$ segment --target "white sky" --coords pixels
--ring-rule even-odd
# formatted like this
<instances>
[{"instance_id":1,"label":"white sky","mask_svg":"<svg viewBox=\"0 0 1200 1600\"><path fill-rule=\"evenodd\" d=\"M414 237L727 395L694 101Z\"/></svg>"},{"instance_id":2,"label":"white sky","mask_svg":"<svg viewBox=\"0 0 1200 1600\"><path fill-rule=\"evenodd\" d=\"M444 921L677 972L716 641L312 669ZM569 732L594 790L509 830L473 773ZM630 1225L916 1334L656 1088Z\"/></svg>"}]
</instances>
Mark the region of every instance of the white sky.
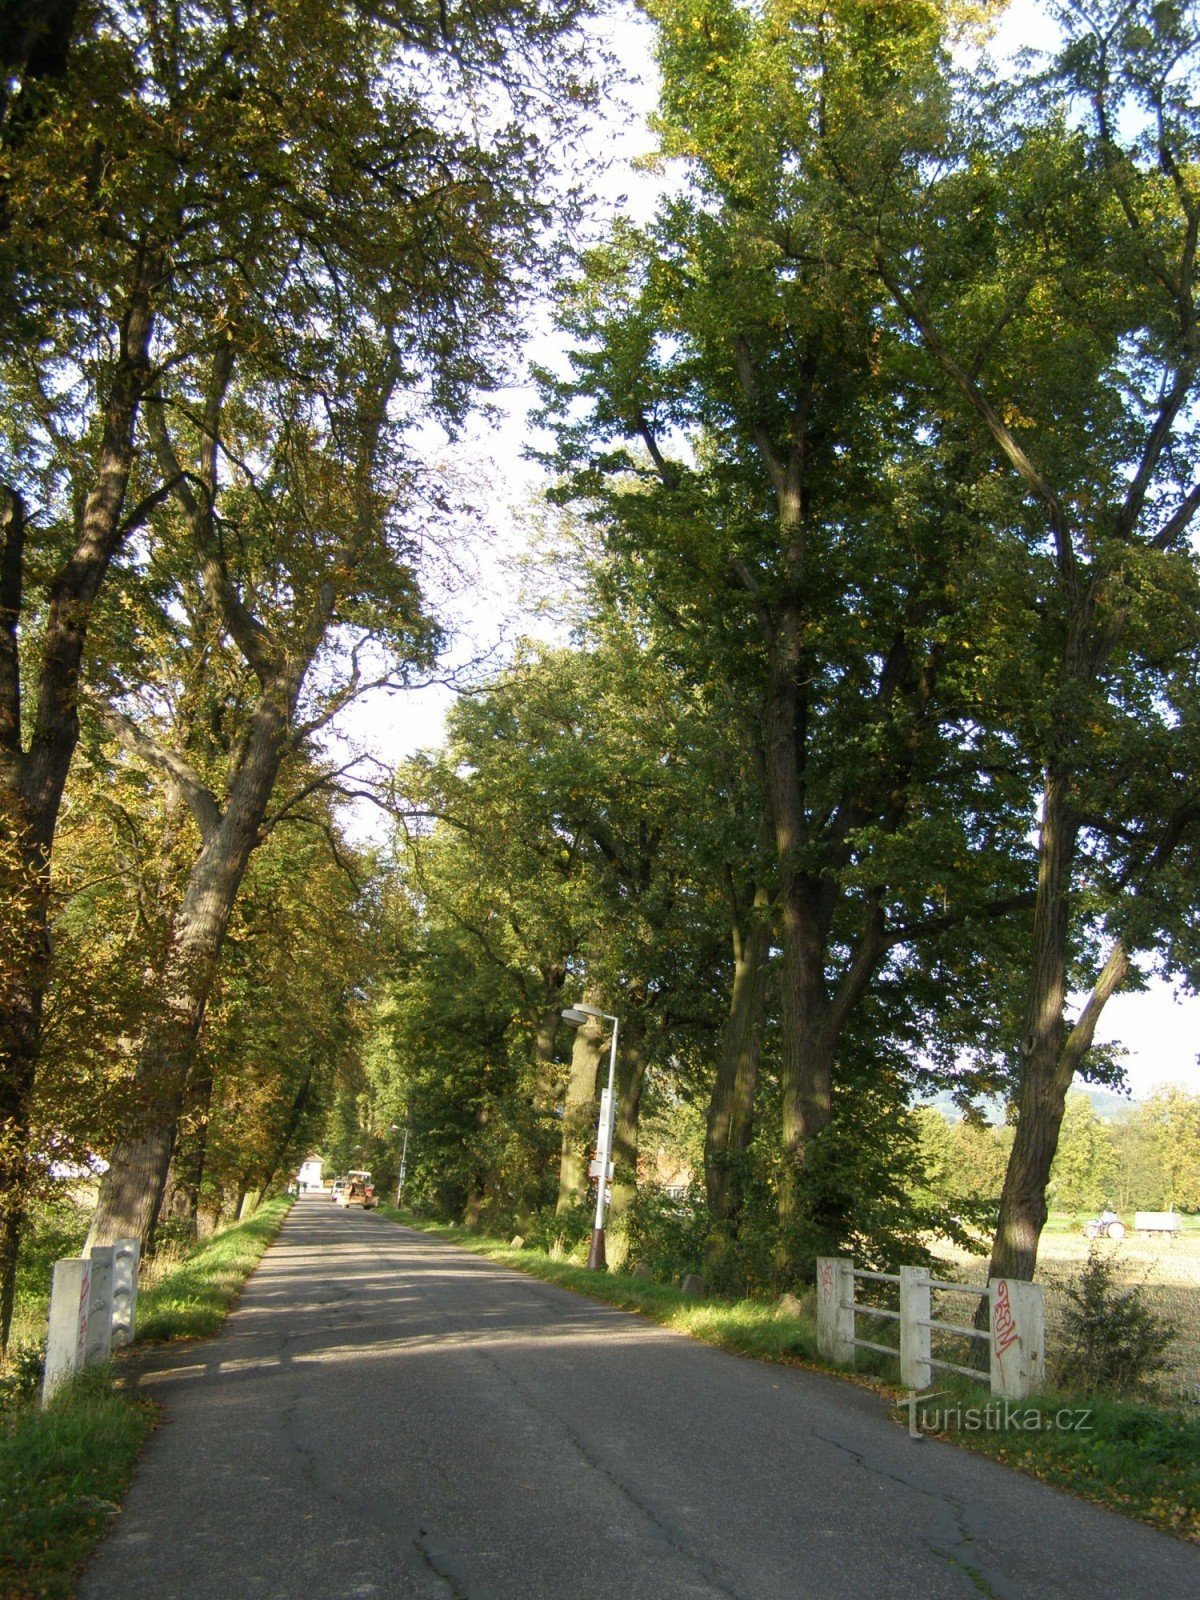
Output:
<instances>
[{"instance_id":1,"label":"white sky","mask_svg":"<svg viewBox=\"0 0 1200 1600\"><path fill-rule=\"evenodd\" d=\"M460 637L450 660L463 662L522 634L545 633L545 625L522 605L516 559L527 541L522 511L544 480L539 468L521 457L531 432L526 414L534 393L519 371L512 384L494 398L502 417L496 426L476 425L458 445L454 457L487 486L488 512L486 534L473 545L466 563L477 571L473 582L444 608ZM1153 979L1146 993L1119 995L1106 1007L1097 1042L1118 1042L1127 1049L1126 1065L1133 1096L1143 1097L1159 1084L1178 1083L1200 1091L1200 997L1175 998L1167 985ZM631 82L625 92L630 110L601 119L592 137L593 153L612 163L596 193L597 221L621 209L643 221L652 213L662 182L633 168L632 163L654 145L645 120L655 101L650 27L628 11L607 35ZM378 696L359 704L344 730L348 740L392 764L417 750L440 745L453 690L439 685L386 698ZM1015 0L997 29L992 49L1001 58L1025 46L1044 47L1053 43L1054 32L1038 0ZM557 348L548 330L548 307L538 307L531 318L526 360L552 362Z\"/></svg>"}]
</instances>

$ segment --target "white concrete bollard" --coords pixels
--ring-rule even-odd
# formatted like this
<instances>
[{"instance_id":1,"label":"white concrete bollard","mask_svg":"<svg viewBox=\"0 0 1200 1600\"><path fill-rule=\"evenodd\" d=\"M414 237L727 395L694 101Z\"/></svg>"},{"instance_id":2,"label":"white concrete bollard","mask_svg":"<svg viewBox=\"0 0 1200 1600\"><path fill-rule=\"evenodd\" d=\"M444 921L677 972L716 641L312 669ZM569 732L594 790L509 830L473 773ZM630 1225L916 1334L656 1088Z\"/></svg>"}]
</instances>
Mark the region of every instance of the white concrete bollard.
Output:
<instances>
[{"instance_id":1,"label":"white concrete bollard","mask_svg":"<svg viewBox=\"0 0 1200 1600\"><path fill-rule=\"evenodd\" d=\"M1042 1286L1021 1280L992 1278L989 1282L991 1345L991 1389L993 1394L1003 1398L1024 1399L1045 1383L1044 1310Z\"/></svg>"},{"instance_id":2,"label":"white concrete bollard","mask_svg":"<svg viewBox=\"0 0 1200 1600\"><path fill-rule=\"evenodd\" d=\"M854 1295L853 1259L849 1257L818 1258L817 1274L818 1349L824 1359L843 1365L853 1365L855 1360L853 1299Z\"/></svg>"},{"instance_id":3,"label":"white concrete bollard","mask_svg":"<svg viewBox=\"0 0 1200 1600\"><path fill-rule=\"evenodd\" d=\"M900 1360L901 1382L905 1387L919 1391L929 1388L931 1381L931 1306L930 1269L922 1266L902 1266L899 1270L900 1284Z\"/></svg>"},{"instance_id":4,"label":"white concrete bollard","mask_svg":"<svg viewBox=\"0 0 1200 1600\"><path fill-rule=\"evenodd\" d=\"M42 1395L43 1406L63 1382L83 1367L86 1357L89 1306L91 1293L91 1261L81 1258L68 1258L55 1263L53 1271L48 1336Z\"/></svg>"},{"instance_id":5,"label":"white concrete bollard","mask_svg":"<svg viewBox=\"0 0 1200 1600\"><path fill-rule=\"evenodd\" d=\"M92 1266L85 1364L109 1361L111 1353L114 1272L114 1246L95 1246L89 1254Z\"/></svg>"},{"instance_id":6,"label":"white concrete bollard","mask_svg":"<svg viewBox=\"0 0 1200 1600\"><path fill-rule=\"evenodd\" d=\"M112 1342L118 1349L133 1342L136 1326L136 1309L138 1274L140 1258L140 1239L125 1238L117 1240L114 1248L113 1298L112 1315Z\"/></svg>"}]
</instances>

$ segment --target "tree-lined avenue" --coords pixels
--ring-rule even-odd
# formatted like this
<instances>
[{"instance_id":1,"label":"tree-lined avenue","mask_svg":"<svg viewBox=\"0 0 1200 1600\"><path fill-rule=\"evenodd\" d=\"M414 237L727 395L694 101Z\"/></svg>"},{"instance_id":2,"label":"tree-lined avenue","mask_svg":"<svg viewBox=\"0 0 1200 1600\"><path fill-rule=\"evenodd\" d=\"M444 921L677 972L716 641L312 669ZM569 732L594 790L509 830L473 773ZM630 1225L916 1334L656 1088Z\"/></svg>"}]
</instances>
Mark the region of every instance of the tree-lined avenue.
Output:
<instances>
[{"instance_id":1,"label":"tree-lined avenue","mask_svg":"<svg viewBox=\"0 0 1200 1600\"><path fill-rule=\"evenodd\" d=\"M373 1596L438 1600L601 1600L788 1600L879 1595L891 1600L969 1597L1200 1596L1200 1559L1194 1549L945 1444L911 1441L878 1396L817 1374L728 1356L627 1314L497 1267L455 1247L313 1198L297 1204L218 1340L164 1353L140 1381L166 1408L121 1516L80 1585L81 1600L338 1599Z\"/></svg>"}]
</instances>

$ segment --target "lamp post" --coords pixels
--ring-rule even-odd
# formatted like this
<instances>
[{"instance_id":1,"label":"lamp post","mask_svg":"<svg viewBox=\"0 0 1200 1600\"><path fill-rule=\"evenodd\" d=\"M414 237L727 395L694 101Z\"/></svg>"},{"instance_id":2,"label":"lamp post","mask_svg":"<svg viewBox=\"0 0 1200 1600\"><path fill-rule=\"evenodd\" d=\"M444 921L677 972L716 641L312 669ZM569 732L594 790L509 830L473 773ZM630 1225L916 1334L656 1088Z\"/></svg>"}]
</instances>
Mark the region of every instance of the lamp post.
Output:
<instances>
[{"instance_id":1,"label":"lamp post","mask_svg":"<svg viewBox=\"0 0 1200 1600\"><path fill-rule=\"evenodd\" d=\"M561 1014L564 1021L577 1028L591 1018L612 1022L612 1034L607 1089L602 1093L597 1138L597 1160L598 1192L594 1226L587 1264L590 1270L606 1270L605 1229L605 1209L615 1117L615 1074L618 1046L619 1021L616 1016L586 1005L565 1009Z\"/></svg>"},{"instance_id":2,"label":"lamp post","mask_svg":"<svg viewBox=\"0 0 1200 1600\"><path fill-rule=\"evenodd\" d=\"M403 1145L399 1166L396 1199L396 1206L400 1208L406 1176L406 1161L409 1133L409 1129L405 1126ZM388 1131L400 1131L398 1125L393 1124Z\"/></svg>"}]
</instances>

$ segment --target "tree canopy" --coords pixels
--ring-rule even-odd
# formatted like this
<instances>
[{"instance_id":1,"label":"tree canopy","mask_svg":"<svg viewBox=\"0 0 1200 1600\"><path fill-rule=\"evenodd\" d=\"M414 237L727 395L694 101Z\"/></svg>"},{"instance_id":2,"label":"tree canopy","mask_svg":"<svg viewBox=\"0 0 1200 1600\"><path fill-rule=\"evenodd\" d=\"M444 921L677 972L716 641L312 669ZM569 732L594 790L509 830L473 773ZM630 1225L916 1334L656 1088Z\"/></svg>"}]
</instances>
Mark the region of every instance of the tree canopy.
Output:
<instances>
[{"instance_id":1,"label":"tree canopy","mask_svg":"<svg viewBox=\"0 0 1200 1600\"><path fill-rule=\"evenodd\" d=\"M201 1225L284 1179L304 1146L388 1173L408 1130L410 1198L431 1210L574 1245L584 1232L605 1026L561 1027L569 1002L620 1017L612 1210L634 1249L675 1228L715 1284L791 1285L835 1248L884 1264L990 1234L993 1274L1031 1276L1049 1202L1084 1210L1117 1192L1195 1205L1192 1109L1172 1094L1110 1129L1071 1086L1121 1080L1119 1057L1094 1043L1106 1002L1154 973L1196 980L1200 465L1200 107L1194 6L1062 3L1056 51L996 67L985 46L994 7L929 0L872 8L850 0L646 0L660 80L652 164L668 180L649 220L588 216L575 150L604 76L592 5L496 0L370 6L94 4L17 11L0 119L0 861L0 1190L5 1321L23 1215L61 1151L108 1161L91 1237ZM441 668L449 643L426 551L497 531L487 495L457 490L436 457L506 380L530 302L549 306L556 343L537 371L530 449L547 473L544 560L573 596L553 638L521 639L465 677L441 748L406 757L386 778L334 736L364 692L404 690ZM371 842L343 801L349 788L390 820ZM988 1132L979 1108L1002 1103L1008 1131ZM952 1128L927 1103L941 1094L965 1117Z\"/></svg>"}]
</instances>

